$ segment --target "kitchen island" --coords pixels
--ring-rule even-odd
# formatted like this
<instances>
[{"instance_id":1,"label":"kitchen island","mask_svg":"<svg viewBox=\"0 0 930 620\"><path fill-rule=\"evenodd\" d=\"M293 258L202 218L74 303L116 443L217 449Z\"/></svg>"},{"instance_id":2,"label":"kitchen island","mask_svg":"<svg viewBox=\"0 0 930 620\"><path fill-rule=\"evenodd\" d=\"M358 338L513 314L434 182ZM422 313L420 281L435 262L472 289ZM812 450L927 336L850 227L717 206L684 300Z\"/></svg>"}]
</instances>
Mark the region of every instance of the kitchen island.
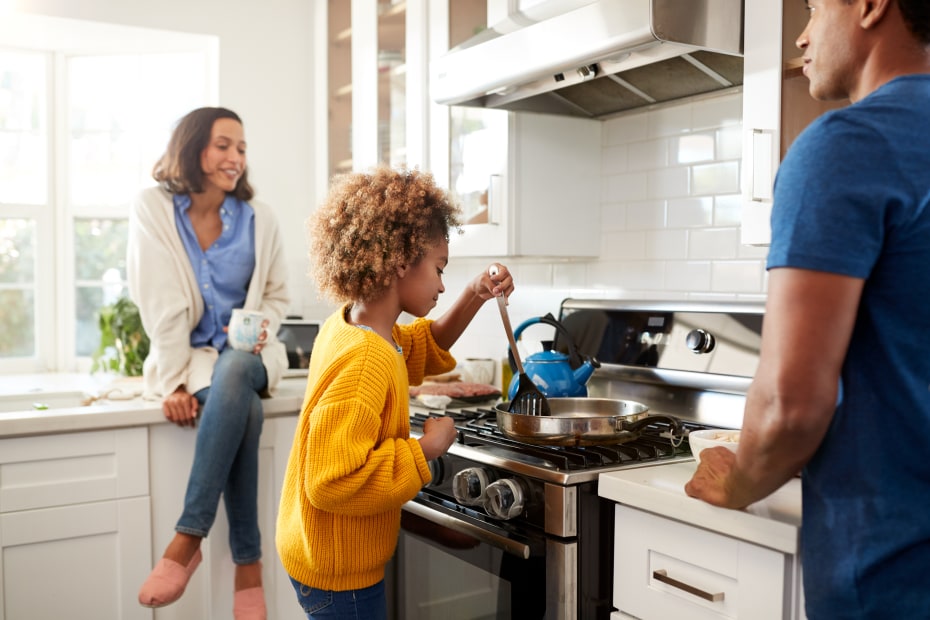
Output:
<instances>
[{"instance_id":1,"label":"kitchen island","mask_svg":"<svg viewBox=\"0 0 930 620\"><path fill-rule=\"evenodd\" d=\"M142 386L130 379L99 387L85 375L51 374L4 377L0 383L0 395L7 405L34 400L39 408L0 412L0 607L10 618L83 617L99 620L138 619L231 618L234 570L227 542L228 528L222 501L210 536L203 542L204 559L180 601L157 611L142 607L136 601L137 590L174 533L194 452L195 432L166 421L159 402L131 396ZM303 618L274 547L274 528L279 494L305 387L304 379L283 380L273 397L263 400L265 420L259 451L259 518L262 535L264 578L269 618ZM112 399L102 398L85 407L73 402L118 388ZM55 583L55 596L49 596L49 583Z\"/></svg>"},{"instance_id":2,"label":"kitchen island","mask_svg":"<svg viewBox=\"0 0 930 620\"><path fill-rule=\"evenodd\" d=\"M801 521L801 480L795 477L770 496L742 510L725 510L687 496L683 487L697 468L693 460L671 464L623 470L600 475L598 495L615 502L615 558L613 603L620 611L615 618L706 618L804 619L800 561L798 556Z\"/></svg>"}]
</instances>

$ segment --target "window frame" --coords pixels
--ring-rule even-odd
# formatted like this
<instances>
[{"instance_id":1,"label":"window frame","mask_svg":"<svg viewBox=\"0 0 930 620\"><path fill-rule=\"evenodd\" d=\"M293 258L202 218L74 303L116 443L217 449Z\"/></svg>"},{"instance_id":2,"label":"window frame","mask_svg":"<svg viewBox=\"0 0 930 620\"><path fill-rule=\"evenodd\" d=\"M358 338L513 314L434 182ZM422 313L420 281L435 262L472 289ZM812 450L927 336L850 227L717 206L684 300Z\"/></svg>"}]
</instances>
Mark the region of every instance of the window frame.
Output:
<instances>
[{"instance_id":1,"label":"window frame","mask_svg":"<svg viewBox=\"0 0 930 620\"><path fill-rule=\"evenodd\" d=\"M0 218L19 218L35 220L36 257L34 290L35 310L35 354L31 357L0 357L0 372L7 374L58 372L89 372L92 362L90 357L76 355L76 279L74 231L75 220L81 218L121 219L129 217L128 206L70 206L69 160L70 152L67 81L68 61L73 57L115 54L152 54L189 53L202 54L204 61L204 105L218 105L219 39L213 35L202 35L44 16L15 13L4 17L13 21L0 31L0 49L45 54L48 104L47 108L49 168L47 178L47 203L42 205L0 204Z\"/></svg>"}]
</instances>

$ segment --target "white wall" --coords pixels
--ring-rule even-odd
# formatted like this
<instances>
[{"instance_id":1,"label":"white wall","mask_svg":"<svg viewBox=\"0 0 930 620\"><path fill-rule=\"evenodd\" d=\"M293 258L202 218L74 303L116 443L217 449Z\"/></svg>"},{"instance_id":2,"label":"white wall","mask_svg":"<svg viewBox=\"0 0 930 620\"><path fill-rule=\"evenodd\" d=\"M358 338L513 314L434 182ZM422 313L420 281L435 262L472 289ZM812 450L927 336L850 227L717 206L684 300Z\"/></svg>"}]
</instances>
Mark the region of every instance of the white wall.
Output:
<instances>
[{"instance_id":1,"label":"white wall","mask_svg":"<svg viewBox=\"0 0 930 620\"><path fill-rule=\"evenodd\" d=\"M600 259L588 262L505 261L515 273L517 290L511 299L511 313L514 328L524 320L550 312L557 315L560 302L568 296L628 299L764 300L766 285L765 268L766 249L739 245L740 205L739 189L741 149L741 94L738 89L710 97L662 106L650 111L634 111L604 122L603 135ZM496 307L487 303L453 351L459 357L505 356L507 345ZM448 290L441 302L444 308L483 265L453 257L446 280ZM551 327L535 326L526 329L527 353L538 350L537 341L551 336Z\"/></svg>"},{"instance_id":2,"label":"white wall","mask_svg":"<svg viewBox=\"0 0 930 620\"><path fill-rule=\"evenodd\" d=\"M249 149L250 178L259 198L272 205L280 215L289 262L293 309L299 311L309 302L306 281L306 243L302 222L312 210L317 193L313 171L314 124L315 110L312 47L314 2L305 0L264 0L258 3L239 0L160 0L153 2L129 0L7 0L4 5L28 13L217 36L219 40L219 105L233 109L243 118Z\"/></svg>"}]
</instances>

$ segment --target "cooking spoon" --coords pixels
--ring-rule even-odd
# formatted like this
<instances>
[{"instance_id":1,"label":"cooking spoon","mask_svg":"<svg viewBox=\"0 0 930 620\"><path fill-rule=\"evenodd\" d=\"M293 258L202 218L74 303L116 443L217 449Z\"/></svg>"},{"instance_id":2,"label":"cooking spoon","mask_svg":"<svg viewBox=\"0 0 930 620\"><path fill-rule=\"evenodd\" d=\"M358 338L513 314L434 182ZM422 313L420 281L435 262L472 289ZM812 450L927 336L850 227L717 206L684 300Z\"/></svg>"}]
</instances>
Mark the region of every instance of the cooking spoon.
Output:
<instances>
[{"instance_id":1,"label":"cooking spoon","mask_svg":"<svg viewBox=\"0 0 930 620\"><path fill-rule=\"evenodd\" d=\"M522 363L516 344L507 309L505 298L502 294L496 298L504 327L518 372L518 388L508 407L510 413L535 416L550 416L551 412L547 399L525 372ZM498 274L497 265L492 265L489 270L489 275L494 276ZM506 390L508 386L501 386Z\"/></svg>"}]
</instances>

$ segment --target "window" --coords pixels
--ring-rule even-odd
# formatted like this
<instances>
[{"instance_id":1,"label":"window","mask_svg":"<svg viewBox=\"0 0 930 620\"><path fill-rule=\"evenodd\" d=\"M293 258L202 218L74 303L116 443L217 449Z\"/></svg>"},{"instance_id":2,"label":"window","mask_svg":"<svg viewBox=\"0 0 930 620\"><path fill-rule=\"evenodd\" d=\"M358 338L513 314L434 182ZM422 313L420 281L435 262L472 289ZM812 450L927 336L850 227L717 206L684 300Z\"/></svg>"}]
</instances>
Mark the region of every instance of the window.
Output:
<instances>
[{"instance_id":1,"label":"window","mask_svg":"<svg viewBox=\"0 0 930 620\"><path fill-rule=\"evenodd\" d=\"M48 42L36 51L36 37L29 37L29 43L0 40L0 372L89 369L89 358L99 344L98 309L126 294L125 259L130 199L142 188L153 183L150 170L165 147L173 124L190 109L215 103L216 39L209 37L23 15L23 31L40 24ZM61 36L48 36L49 29L59 28Z\"/></svg>"}]
</instances>

